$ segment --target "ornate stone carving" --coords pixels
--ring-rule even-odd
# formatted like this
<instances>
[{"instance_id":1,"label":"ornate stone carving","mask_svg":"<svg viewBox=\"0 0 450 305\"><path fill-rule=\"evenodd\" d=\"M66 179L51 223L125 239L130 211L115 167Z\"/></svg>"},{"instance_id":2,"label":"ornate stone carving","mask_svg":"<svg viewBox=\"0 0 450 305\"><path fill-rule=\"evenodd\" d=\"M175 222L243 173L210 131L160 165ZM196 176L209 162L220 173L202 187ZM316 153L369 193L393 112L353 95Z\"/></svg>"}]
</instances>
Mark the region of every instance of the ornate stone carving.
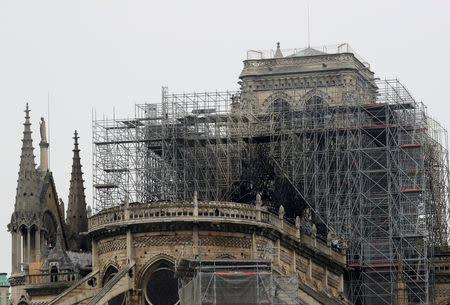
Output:
<instances>
[{"instance_id":1,"label":"ornate stone carving","mask_svg":"<svg viewBox=\"0 0 450 305\"><path fill-rule=\"evenodd\" d=\"M152 236L141 236L135 237L134 242L134 247L138 248L147 247L168 246L172 246L188 244L192 244L192 235L156 235Z\"/></svg>"},{"instance_id":2,"label":"ornate stone carving","mask_svg":"<svg viewBox=\"0 0 450 305\"><path fill-rule=\"evenodd\" d=\"M124 238L119 238L121 239L116 239L104 241L99 242L98 247L98 253L101 254L107 253L113 251L121 250L126 249L126 239Z\"/></svg>"}]
</instances>

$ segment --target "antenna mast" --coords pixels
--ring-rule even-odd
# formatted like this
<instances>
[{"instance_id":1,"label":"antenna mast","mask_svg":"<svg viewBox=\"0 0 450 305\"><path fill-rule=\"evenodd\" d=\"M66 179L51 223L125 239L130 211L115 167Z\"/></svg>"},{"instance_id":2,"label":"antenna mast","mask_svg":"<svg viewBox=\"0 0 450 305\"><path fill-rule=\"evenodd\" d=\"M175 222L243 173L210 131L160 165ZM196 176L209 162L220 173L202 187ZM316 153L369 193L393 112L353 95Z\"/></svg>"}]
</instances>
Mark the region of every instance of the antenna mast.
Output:
<instances>
[{"instance_id":1,"label":"antenna mast","mask_svg":"<svg viewBox=\"0 0 450 305\"><path fill-rule=\"evenodd\" d=\"M48 143L51 143L50 134L50 93L48 89L47 104L47 120L48 124L47 125ZM50 156L50 153L51 149L49 145L48 150L48 166L49 170L51 168L50 165L51 160Z\"/></svg>"},{"instance_id":2,"label":"antenna mast","mask_svg":"<svg viewBox=\"0 0 450 305\"><path fill-rule=\"evenodd\" d=\"M310 14L309 1L307 1L307 29L308 33L307 34L308 42L307 44L309 49L310 45Z\"/></svg>"}]
</instances>

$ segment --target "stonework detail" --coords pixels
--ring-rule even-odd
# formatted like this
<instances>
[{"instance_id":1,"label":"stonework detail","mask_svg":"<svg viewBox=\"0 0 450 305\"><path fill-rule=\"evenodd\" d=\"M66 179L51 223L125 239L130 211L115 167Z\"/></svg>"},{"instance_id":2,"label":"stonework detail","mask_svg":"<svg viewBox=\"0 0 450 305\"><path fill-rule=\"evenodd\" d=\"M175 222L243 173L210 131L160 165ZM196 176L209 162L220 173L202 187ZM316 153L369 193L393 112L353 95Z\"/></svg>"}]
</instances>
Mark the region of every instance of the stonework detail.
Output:
<instances>
[{"instance_id":1,"label":"stonework detail","mask_svg":"<svg viewBox=\"0 0 450 305\"><path fill-rule=\"evenodd\" d=\"M328 285L336 289L338 289L339 285L339 276L336 274L332 272L328 272L327 279L327 281Z\"/></svg>"},{"instance_id":2,"label":"stonework detail","mask_svg":"<svg viewBox=\"0 0 450 305\"><path fill-rule=\"evenodd\" d=\"M126 239L122 238L118 239L116 239L99 242L98 249L98 253L100 254L104 254L109 252L121 250L126 249Z\"/></svg>"},{"instance_id":3,"label":"stonework detail","mask_svg":"<svg viewBox=\"0 0 450 305\"><path fill-rule=\"evenodd\" d=\"M312 268L312 277L317 280L322 281L324 278L325 273L325 269L323 267L313 263Z\"/></svg>"},{"instance_id":4,"label":"stonework detail","mask_svg":"<svg viewBox=\"0 0 450 305\"><path fill-rule=\"evenodd\" d=\"M297 270L302 272L305 273L307 272L309 263L308 259L304 258L303 256L297 255L296 258L296 266Z\"/></svg>"},{"instance_id":5,"label":"stonework detail","mask_svg":"<svg viewBox=\"0 0 450 305\"><path fill-rule=\"evenodd\" d=\"M280 255L281 261L289 265L290 264L292 263L292 253L291 253L287 250L282 248L280 252Z\"/></svg>"},{"instance_id":6,"label":"stonework detail","mask_svg":"<svg viewBox=\"0 0 450 305\"><path fill-rule=\"evenodd\" d=\"M171 246L187 244L192 244L192 235L154 235L150 236L139 236L134 239L134 247L138 248L151 247Z\"/></svg>"},{"instance_id":7,"label":"stonework detail","mask_svg":"<svg viewBox=\"0 0 450 305\"><path fill-rule=\"evenodd\" d=\"M216 236L205 235L201 235L200 237L201 245L205 246L229 247L234 248L251 249L251 240L252 239L243 237L243 238L228 236L214 235Z\"/></svg>"}]
</instances>

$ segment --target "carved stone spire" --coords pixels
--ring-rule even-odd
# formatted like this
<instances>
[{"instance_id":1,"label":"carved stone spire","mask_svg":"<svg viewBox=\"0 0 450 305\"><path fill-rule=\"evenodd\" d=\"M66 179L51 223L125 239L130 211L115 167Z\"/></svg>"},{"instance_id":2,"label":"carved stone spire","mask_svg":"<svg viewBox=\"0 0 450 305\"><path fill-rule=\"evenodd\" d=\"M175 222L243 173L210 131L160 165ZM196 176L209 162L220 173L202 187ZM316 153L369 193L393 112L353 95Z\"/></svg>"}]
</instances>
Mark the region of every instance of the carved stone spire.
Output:
<instances>
[{"instance_id":1,"label":"carved stone spire","mask_svg":"<svg viewBox=\"0 0 450 305\"><path fill-rule=\"evenodd\" d=\"M84 191L82 167L80 160L80 150L78 144L78 139L79 139L77 131L75 131L74 136L73 160L69 194L67 216L67 222L69 234L69 246L70 250L79 250L81 249L86 250L87 246L80 235L80 232L87 232L88 226L85 195Z\"/></svg>"},{"instance_id":2,"label":"carved stone spire","mask_svg":"<svg viewBox=\"0 0 450 305\"><path fill-rule=\"evenodd\" d=\"M30 111L27 103L25 111L25 119L23 135L18 179L15 208L16 210L28 210L30 206L29 205L35 202L35 199L39 197L37 193L37 178L34 151L31 134Z\"/></svg>"}]
</instances>

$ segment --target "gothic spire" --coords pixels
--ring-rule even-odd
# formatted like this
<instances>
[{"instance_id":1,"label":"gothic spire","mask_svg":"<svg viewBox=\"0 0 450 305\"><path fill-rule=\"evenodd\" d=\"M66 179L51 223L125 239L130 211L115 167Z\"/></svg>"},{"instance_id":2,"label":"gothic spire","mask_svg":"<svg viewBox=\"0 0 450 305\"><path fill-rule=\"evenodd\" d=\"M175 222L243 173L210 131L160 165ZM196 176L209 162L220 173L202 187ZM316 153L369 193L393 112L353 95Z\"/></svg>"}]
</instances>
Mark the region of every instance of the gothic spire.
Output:
<instances>
[{"instance_id":1,"label":"gothic spire","mask_svg":"<svg viewBox=\"0 0 450 305\"><path fill-rule=\"evenodd\" d=\"M78 250L84 247L80 244L81 240L79 234L81 232L86 232L88 228L85 196L84 191L82 167L80 159L80 152L78 140L79 139L77 131L75 130L73 140L74 138L73 160L68 202L67 219L68 228L70 233L69 247L72 250Z\"/></svg>"},{"instance_id":2,"label":"gothic spire","mask_svg":"<svg viewBox=\"0 0 450 305\"><path fill-rule=\"evenodd\" d=\"M38 197L37 188L34 151L31 134L30 111L27 102L25 112L25 118L21 153L16 198L16 203L15 205L16 209L25 209L27 204L31 203L32 199Z\"/></svg>"},{"instance_id":3,"label":"gothic spire","mask_svg":"<svg viewBox=\"0 0 450 305\"><path fill-rule=\"evenodd\" d=\"M35 167L35 160L34 151L31 134L32 134L31 128L30 117L30 112L29 107L27 102L25 112L26 113L24 127L22 143L22 148L20 164L20 171L33 171L34 173Z\"/></svg>"}]
</instances>

